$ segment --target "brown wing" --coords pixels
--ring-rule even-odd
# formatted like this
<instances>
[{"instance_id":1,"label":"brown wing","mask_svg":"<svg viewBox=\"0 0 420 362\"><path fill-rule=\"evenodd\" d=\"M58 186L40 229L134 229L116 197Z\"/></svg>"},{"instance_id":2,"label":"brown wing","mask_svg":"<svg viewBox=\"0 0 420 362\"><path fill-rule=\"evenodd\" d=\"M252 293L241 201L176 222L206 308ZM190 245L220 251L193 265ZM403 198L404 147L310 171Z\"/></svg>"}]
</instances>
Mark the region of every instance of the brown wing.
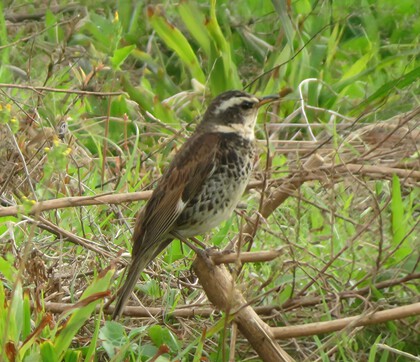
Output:
<instances>
[{"instance_id":1,"label":"brown wing","mask_svg":"<svg viewBox=\"0 0 420 362\"><path fill-rule=\"evenodd\" d=\"M118 318L137 281L139 274L171 241L172 237L168 234L187 204L199 191L205 179L213 173L216 167L216 156L220 140L218 134L207 134L205 135L195 135L186 142L177 154L162 177L153 193L151 198L137 218L133 239L132 261L128 270L126 281L120 290L113 314L113 319Z\"/></svg>"},{"instance_id":2,"label":"brown wing","mask_svg":"<svg viewBox=\"0 0 420 362\"><path fill-rule=\"evenodd\" d=\"M215 168L215 161L220 139L218 134L195 135L187 141L179 151L162 177L143 211L139 214L133 236L134 243L132 252L133 258L139 254L143 254L148 248L152 247L169 232L177 219L184 209L186 205L199 191L205 179L213 173Z\"/></svg>"}]
</instances>

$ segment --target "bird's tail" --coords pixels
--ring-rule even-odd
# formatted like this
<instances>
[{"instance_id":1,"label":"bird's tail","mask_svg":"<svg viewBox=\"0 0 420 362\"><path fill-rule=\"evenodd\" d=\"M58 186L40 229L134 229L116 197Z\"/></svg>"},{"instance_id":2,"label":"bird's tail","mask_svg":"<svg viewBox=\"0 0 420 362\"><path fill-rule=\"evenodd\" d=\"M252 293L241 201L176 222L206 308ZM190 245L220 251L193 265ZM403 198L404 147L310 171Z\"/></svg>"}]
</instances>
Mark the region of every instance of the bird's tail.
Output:
<instances>
[{"instance_id":1,"label":"bird's tail","mask_svg":"<svg viewBox=\"0 0 420 362\"><path fill-rule=\"evenodd\" d=\"M131 263L128 270L126 279L123 286L118 292L118 298L112 315L112 319L115 320L119 318L122 313L124 307L135 286L140 274L147 266L173 239L167 239L160 242L151 247L141 249L137 255L133 256Z\"/></svg>"}]
</instances>

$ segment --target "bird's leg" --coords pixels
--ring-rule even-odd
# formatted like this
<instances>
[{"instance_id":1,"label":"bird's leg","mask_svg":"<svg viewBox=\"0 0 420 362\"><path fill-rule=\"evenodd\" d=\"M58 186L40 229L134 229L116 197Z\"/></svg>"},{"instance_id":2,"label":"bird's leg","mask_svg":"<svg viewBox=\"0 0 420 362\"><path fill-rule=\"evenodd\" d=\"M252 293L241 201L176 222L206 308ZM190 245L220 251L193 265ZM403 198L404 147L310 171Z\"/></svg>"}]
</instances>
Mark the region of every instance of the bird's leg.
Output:
<instances>
[{"instance_id":1,"label":"bird's leg","mask_svg":"<svg viewBox=\"0 0 420 362\"><path fill-rule=\"evenodd\" d=\"M195 244L200 246L202 249L206 249L207 248L205 243L201 242L201 241L194 237L190 237L189 239Z\"/></svg>"},{"instance_id":2,"label":"bird's leg","mask_svg":"<svg viewBox=\"0 0 420 362\"><path fill-rule=\"evenodd\" d=\"M204 244L194 237L190 238L194 243L199 245L201 247L198 247L192 243L186 238L177 232L172 230L171 235L178 239L182 242L184 243L196 253L206 264L209 268L214 267L214 264L211 259L211 256L215 249L211 248L206 248L206 245Z\"/></svg>"},{"instance_id":3,"label":"bird's leg","mask_svg":"<svg viewBox=\"0 0 420 362\"><path fill-rule=\"evenodd\" d=\"M183 236L179 233L175 231L172 231L170 234L175 238L180 240L180 241L184 243L191 249L195 252L198 253L199 248L188 240L188 239ZM199 241L198 244L200 247L204 247L203 246ZM193 241L197 241L199 240L195 240Z\"/></svg>"}]
</instances>

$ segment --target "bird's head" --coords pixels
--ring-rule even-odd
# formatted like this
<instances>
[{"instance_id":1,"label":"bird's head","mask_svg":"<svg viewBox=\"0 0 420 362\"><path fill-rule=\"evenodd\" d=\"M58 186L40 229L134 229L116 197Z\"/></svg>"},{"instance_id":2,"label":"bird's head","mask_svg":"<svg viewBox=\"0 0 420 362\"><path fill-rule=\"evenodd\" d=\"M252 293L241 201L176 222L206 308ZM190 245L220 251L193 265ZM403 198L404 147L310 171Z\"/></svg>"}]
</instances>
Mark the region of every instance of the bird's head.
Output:
<instances>
[{"instance_id":1,"label":"bird's head","mask_svg":"<svg viewBox=\"0 0 420 362\"><path fill-rule=\"evenodd\" d=\"M223 93L214 98L204 115L203 119L199 126L198 130L209 132L238 133L247 138L254 139L254 128L259 107L279 98L278 96L272 96L260 98L242 91L232 90Z\"/></svg>"}]
</instances>

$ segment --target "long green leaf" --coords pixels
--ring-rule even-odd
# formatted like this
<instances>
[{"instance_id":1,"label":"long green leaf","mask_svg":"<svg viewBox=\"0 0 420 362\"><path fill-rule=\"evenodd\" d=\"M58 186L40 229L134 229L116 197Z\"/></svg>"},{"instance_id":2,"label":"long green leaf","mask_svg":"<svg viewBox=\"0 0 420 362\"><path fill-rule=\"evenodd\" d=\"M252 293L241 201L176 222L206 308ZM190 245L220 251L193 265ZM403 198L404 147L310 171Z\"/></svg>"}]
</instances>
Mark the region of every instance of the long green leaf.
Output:
<instances>
[{"instance_id":1,"label":"long green leaf","mask_svg":"<svg viewBox=\"0 0 420 362\"><path fill-rule=\"evenodd\" d=\"M392 186L392 198L391 202L392 222L392 228L394 245L399 244L403 239L405 235L404 218L403 204L402 200L400 182L398 176L393 175Z\"/></svg>"},{"instance_id":2,"label":"long green leaf","mask_svg":"<svg viewBox=\"0 0 420 362\"><path fill-rule=\"evenodd\" d=\"M207 30L204 24L205 19L202 13L197 8L196 4L192 2L181 1L177 8L178 11L184 23L191 35L197 42L203 50L206 55L210 57L211 49L211 41Z\"/></svg>"},{"instance_id":3,"label":"long green leaf","mask_svg":"<svg viewBox=\"0 0 420 362\"><path fill-rule=\"evenodd\" d=\"M62 329L60 330L58 335L54 342L55 349L55 353L62 358L69 347L74 337L89 318L94 311L97 304L102 301L98 299L83 307L73 310L71 316ZM82 300L94 294L106 291L109 287L112 275L114 274L114 270L110 269L104 276L100 276L85 290L80 299Z\"/></svg>"},{"instance_id":4,"label":"long green leaf","mask_svg":"<svg viewBox=\"0 0 420 362\"><path fill-rule=\"evenodd\" d=\"M218 93L223 90L232 89L240 89L242 85L238 74L236 65L232 58L232 53L230 45L228 41L225 37L219 25L216 14L216 0L211 0L210 16L206 24L206 26L212 39L213 49L213 61L212 63L214 67L210 80L212 93L215 95L214 89ZM219 65L221 65L223 70L221 74L217 67ZM223 79L221 79L221 75L223 75Z\"/></svg>"},{"instance_id":5,"label":"long green leaf","mask_svg":"<svg viewBox=\"0 0 420 362\"><path fill-rule=\"evenodd\" d=\"M342 81L355 76L365 70L370 59L372 58L373 54L372 52L369 52L355 62L344 74L341 80Z\"/></svg>"},{"instance_id":6,"label":"long green leaf","mask_svg":"<svg viewBox=\"0 0 420 362\"><path fill-rule=\"evenodd\" d=\"M135 45L131 45L115 50L113 57L110 59L112 65L114 69L119 69L121 64L125 61L125 60L136 47Z\"/></svg>"},{"instance_id":7,"label":"long green leaf","mask_svg":"<svg viewBox=\"0 0 420 362\"><path fill-rule=\"evenodd\" d=\"M152 7L151 5L148 9L148 15L149 21L153 28L168 47L175 51L179 57L184 63L195 79L202 83L206 81L198 60L188 41L181 32L181 31L172 24L167 21L160 6Z\"/></svg>"},{"instance_id":8,"label":"long green leaf","mask_svg":"<svg viewBox=\"0 0 420 362\"><path fill-rule=\"evenodd\" d=\"M374 101L378 99L382 99L382 98L387 96L391 93L395 91L395 89L402 89L416 82L420 79L420 67L417 67L412 71L406 74L395 80L388 82L383 85L375 92L359 104L355 111L358 112L360 108L367 106Z\"/></svg>"},{"instance_id":9,"label":"long green leaf","mask_svg":"<svg viewBox=\"0 0 420 362\"><path fill-rule=\"evenodd\" d=\"M273 5L280 19L280 22L285 32L287 41L292 51L294 51L293 39L294 37L294 31L292 23L289 16L287 8L288 8L288 5L286 0L272 0Z\"/></svg>"},{"instance_id":10,"label":"long green leaf","mask_svg":"<svg viewBox=\"0 0 420 362\"><path fill-rule=\"evenodd\" d=\"M40 344L40 352L42 357L42 361L58 361L60 360L58 356L55 351L54 345L50 340L46 340L46 341Z\"/></svg>"}]
</instances>

